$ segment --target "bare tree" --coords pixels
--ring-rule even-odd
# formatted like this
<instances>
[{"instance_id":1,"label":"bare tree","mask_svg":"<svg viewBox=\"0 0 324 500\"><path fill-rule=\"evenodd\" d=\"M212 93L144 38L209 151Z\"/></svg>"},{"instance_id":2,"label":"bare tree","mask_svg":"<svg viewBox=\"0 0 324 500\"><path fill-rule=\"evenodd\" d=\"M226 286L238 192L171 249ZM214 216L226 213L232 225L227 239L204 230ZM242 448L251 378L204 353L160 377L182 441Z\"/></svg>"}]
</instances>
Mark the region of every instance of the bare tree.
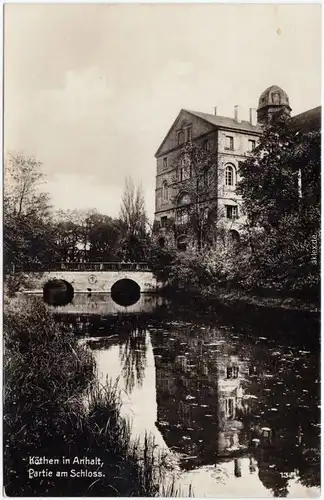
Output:
<instances>
[{"instance_id":1,"label":"bare tree","mask_svg":"<svg viewBox=\"0 0 324 500\"><path fill-rule=\"evenodd\" d=\"M4 170L4 199L5 215L10 214L17 217L24 216L48 216L50 207L49 202L49 195L41 190L41 186L45 184L45 177L42 171L42 164L33 157L25 156L20 153L14 153L9 155L5 161Z\"/></svg>"},{"instance_id":2,"label":"bare tree","mask_svg":"<svg viewBox=\"0 0 324 500\"><path fill-rule=\"evenodd\" d=\"M177 231L185 230L193 239L199 251L206 244L212 242L216 226L217 212L217 172L213 157L211 152L206 150L198 144L194 142L189 142L184 145L174 163L174 171L173 182L176 189L172 200L175 206L175 227Z\"/></svg>"},{"instance_id":3,"label":"bare tree","mask_svg":"<svg viewBox=\"0 0 324 500\"><path fill-rule=\"evenodd\" d=\"M126 233L132 236L143 236L146 232L147 217L146 214L144 197L141 185L136 186L132 177L128 177L125 181L124 193L122 199L120 211L120 220L122 227Z\"/></svg>"},{"instance_id":4,"label":"bare tree","mask_svg":"<svg viewBox=\"0 0 324 500\"><path fill-rule=\"evenodd\" d=\"M127 177L125 181L124 193L123 193L119 217L122 235L121 256L122 259L134 261L146 258L148 247L148 234L147 227L148 221L145 208L145 201L141 185L136 185L131 177Z\"/></svg>"},{"instance_id":5,"label":"bare tree","mask_svg":"<svg viewBox=\"0 0 324 500\"><path fill-rule=\"evenodd\" d=\"M14 266L36 264L50 260L54 243L54 238L50 216L49 194L41 189L45 181L41 163L31 157L25 156L20 153L10 154L6 159L4 167L4 267L6 273Z\"/></svg>"}]
</instances>

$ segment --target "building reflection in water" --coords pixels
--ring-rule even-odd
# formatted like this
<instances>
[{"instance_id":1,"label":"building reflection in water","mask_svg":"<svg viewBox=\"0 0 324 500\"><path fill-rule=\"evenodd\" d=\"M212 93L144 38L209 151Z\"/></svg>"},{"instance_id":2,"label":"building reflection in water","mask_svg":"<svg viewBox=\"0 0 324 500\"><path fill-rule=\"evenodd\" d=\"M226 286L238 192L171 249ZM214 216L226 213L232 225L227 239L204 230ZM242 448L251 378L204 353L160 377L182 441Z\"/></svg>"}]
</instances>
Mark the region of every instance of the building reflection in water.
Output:
<instances>
[{"instance_id":1,"label":"building reflection in water","mask_svg":"<svg viewBox=\"0 0 324 500\"><path fill-rule=\"evenodd\" d=\"M277 366L278 374L274 369L272 352L276 355L276 348L262 350L262 358L255 357L254 347L234 340L230 334L205 328L199 330L199 335L191 325L183 328L174 326L171 331L157 330L152 334L156 368L158 415L157 425L169 447L181 454L183 468L189 470L198 469L206 465L233 462L232 474L237 480L244 479L242 472L242 460L249 460L248 474L257 476L263 485L275 496L287 496L291 482L298 479L300 486L319 486L319 438L316 428L315 398L312 408L306 405L296 396L299 390L304 396L311 390L298 388L289 377L296 375L293 369ZM308 419L315 423L310 428Z\"/></svg>"},{"instance_id":2,"label":"building reflection in water","mask_svg":"<svg viewBox=\"0 0 324 500\"><path fill-rule=\"evenodd\" d=\"M96 339L89 339L102 372L113 378L119 379L124 405L133 416L137 432L152 432L159 443L176 452L181 459L181 466L192 480L191 471L199 472L202 488L207 477L215 478L215 469L211 473L209 468L221 465L236 483L227 484L228 489L234 484L241 485L232 493L239 497L243 491L250 497L247 484L263 485L269 494L280 497L291 495L295 488L318 487L320 483L318 386L314 382L319 370L314 357L297 346L281 345L256 336L249 338L222 327L152 321L152 316L134 314L118 316L105 314L101 303L83 316L80 308L73 312L70 305L65 318L80 334L95 335ZM264 496L263 492L255 486L255 496ZM209 490L215 494L215 484Z\"/></svg>"},{"instance_id":3,"label":"building reflection in water","mask_svg":"<svg viewBox=\"0 0 324 500\"><path fill-rule=\"evenodd\" d=\"M238 357L227 356L223 349L223 352L219 353L216 359L217 367L218 389L218 412L219 424L218 447L218 455L221 456L236 452L247 446L242 443L242 439L241 435L243 426L241 419L243 408L243 397L244 393L242 384L244 380L244 364L239 362Z\"/></svg>"},{"instance_id":4,"label":"building reflection in water","mask_svg":"<svg viewBox=\"0 0 324 500\"><path fill-rule=\"evenodd\" d=\"M158 426L170 446L184 456L183 465L189 467L212 463L218 458L230 456L247 448L244 438L243 425L241 417L245 407L243 397L246 366L221 337L214 343L210 342L208 332L195 338L183 335L181 330L175 333L173 338L162 332L156 332L154 349L157 375Z\"/></svg>"}]
</instances>

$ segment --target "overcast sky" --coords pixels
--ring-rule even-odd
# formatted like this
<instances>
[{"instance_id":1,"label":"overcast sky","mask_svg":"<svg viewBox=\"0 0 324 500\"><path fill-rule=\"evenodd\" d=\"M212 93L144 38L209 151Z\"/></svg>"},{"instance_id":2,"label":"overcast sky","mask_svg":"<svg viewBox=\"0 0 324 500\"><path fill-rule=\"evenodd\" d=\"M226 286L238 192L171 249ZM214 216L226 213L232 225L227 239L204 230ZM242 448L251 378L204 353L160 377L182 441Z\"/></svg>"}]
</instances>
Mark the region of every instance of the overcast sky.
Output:
<instances>
[{"instance_id":1,"label":"overcast sky","mask_svg":"<svg viewBox=\"0 0 324 500\"><path fill-rule=\"evenodd\" d=\"M94 208L113 216L118 214L125 176L130 175L143 184L149 216L154 216L155 152L181 108L210 112L217 106L219 115L233 116L234 105L239 104L247 120L249 107L256 107L259 96L264 89L273 84L281 86L289 95L294 114L320 105L321 14L319 5L228 5L216 4L156 5L6 4L5 9L5 151L21 151L34 156L43 163L54 205L59 208Z\"/></svg>"}]
</instances>

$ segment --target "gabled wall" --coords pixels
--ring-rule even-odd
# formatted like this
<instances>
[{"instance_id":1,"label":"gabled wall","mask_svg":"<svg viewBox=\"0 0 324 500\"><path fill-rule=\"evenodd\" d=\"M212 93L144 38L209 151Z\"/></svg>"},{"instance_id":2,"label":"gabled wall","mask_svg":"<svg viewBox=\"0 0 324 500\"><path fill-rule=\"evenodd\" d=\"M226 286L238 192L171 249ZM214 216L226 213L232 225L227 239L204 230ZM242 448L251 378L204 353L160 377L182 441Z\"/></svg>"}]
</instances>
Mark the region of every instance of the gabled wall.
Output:
<instances>
[{"instance_id":1,"label":"gabled wall","mask_svg":"<svg viewBox=\"0 0 324 500\"><path fill-rule=\"evenodd\" d=\"M178 148L178 139L177 132L185 127L185 126L192 125L192 138L201 136L199 135L207 134L216 128L213 125L209 124L203 120L193 115L189 111L181 110L179 114L157 152L156 155L157 158L169 153L172 149Z\"/></svg>"},{"instance_id":2,"label":"gabled wall","mask_svg":"<svg viewBox=\"0 0 324 500\"><path fill-rule=\"evenodd\" d=\"M203 120L193 115L186 111L182 110L165 139L157 154L156 179L156 197L155 212L156 210L155 220L158 220L165 215L171 217L171 212L174 207L173 198L179 191L179 183L176 175L175 162L184 144L178 145L177 140L178 140L177 133L184 126L192 126L192 140L197 140L203 148L204 141L208 140L210 151L217 151L217 132L215 128L207 123ZM169 200L163 200L162 193L163 182L167 182L169 190ZM167 159L167 168L165 168L165 159Z\"/></svg>"}]
</instances>

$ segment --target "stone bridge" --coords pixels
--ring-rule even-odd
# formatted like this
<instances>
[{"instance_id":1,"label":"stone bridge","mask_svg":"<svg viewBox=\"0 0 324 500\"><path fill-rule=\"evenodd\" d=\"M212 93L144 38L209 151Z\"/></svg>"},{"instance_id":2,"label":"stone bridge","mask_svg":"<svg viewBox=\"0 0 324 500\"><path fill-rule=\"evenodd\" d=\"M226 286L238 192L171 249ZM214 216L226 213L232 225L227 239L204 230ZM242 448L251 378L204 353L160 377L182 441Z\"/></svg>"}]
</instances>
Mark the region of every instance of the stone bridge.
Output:
<instances>
[{"instance_id":1,"label":"stone bridge","mask_svg":"<svg viewBox=\"0 0 324 500\"><path fill-rule=\"evenodd\" d=\"M51 269L33 269L27 270L24 274L30 278L26 290L35 293L42 293L45 284L53 280L62 280L68 283L72 286L75 293L103 292L110 293L114 284L122 280L130 280L136 283L139 287L141 292L148 293L155 293L159 287L156 279L146 263L122 263L104 262L102 263L62 263L51 266Z\"/></svg>"}]
</instances>

